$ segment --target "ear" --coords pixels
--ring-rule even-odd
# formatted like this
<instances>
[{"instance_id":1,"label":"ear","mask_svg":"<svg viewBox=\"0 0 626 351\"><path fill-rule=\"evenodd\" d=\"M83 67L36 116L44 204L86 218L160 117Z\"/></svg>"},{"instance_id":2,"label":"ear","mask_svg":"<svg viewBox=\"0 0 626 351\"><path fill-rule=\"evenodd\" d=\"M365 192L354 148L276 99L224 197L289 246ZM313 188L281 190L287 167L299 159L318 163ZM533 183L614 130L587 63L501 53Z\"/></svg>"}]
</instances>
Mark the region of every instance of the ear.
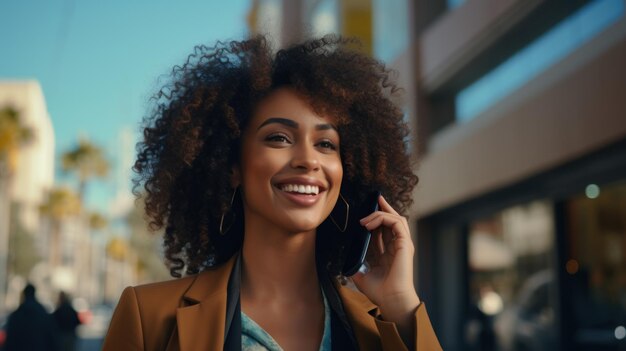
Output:
<instances>
[{"instance_id":1,"label":"ear","mask_svg":"<svg viewBox=\"0 0 626 351\"><path fill-rule=\"evenodd\" d=\"M231 185L233 189L237 188L242 183L241 172L239 166L235 165L231 167Z\"/></svg>"}]
</instances>

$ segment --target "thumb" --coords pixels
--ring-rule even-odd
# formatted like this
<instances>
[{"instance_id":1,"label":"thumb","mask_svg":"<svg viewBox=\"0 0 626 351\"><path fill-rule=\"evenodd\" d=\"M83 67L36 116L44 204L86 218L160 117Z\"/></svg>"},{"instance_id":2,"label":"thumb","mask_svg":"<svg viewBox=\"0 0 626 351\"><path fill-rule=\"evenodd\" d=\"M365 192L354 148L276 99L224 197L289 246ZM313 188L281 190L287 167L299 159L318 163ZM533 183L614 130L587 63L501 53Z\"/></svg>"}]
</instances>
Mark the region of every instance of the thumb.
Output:
<instances>
[{"instance_id":1,"label":"thumb","mask_svg":"<svg viewBox=\"0 0 626 351\"><path fill-rule=\"evenodd\" d=\"M365 273L363 273L360 269L357 273L350 277L353 281L356 286L359 290L363 291L364 286L365 284L364 279L365 281Z\"/></svg>"},{"instance_id":2,"label":"thumb","mask_svg":"<svg viewBox=\"0 0 626 351\"><path fill-rule=\"evenodd\" d=\"M359 271L350 277L353 282L358 289L358 290L367 295L369 294L370 287L371 283L366 276L369 272L369 266L366 262L359 270Z\"/></svg>"}]
</instances>

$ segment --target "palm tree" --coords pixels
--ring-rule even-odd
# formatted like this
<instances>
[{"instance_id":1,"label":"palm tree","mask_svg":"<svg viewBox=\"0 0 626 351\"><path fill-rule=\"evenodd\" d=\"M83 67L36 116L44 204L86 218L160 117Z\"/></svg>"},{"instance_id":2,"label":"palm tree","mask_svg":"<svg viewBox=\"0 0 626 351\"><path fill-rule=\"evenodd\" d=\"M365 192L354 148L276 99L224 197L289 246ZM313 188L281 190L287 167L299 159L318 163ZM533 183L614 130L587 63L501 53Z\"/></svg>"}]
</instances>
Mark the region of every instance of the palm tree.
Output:
<instances>
[{"instance_id":1,"label":"palm tree","mask_svg":"<svg viewBox=\"0 0 626 351\"><path fill-rule=\"evenodd\" d=\"M64 220L81 214L81 203L77 194L68 188L62 187L58 187L49 190L45 201L40 207L41 213L50 219L51 227L50 260L52 267L58 266L61 261L60 259L61 255L60 251L61 241L61 225Z\"/></svg>"},{"instance_id":2,"label":"palm tree","mask_svg":"<svg viewBox=\"0 0 626 351\"><path fill-rule=\"evenodd\" d=\"M125 218L125 222L130 231L129 243L133 251L137 253L137 273L140 283L163 280L170 278L169 270L167 270L160 252L161 242L160 238L149 231L144 212L145 205L143 201L136 201L131 209L127 214Z\"/></svg>"},{"instance_id":3,"label":"palm tree","mask_svg":"<svg viewBox=\"0 0 626 351\"><path fill-rule=\"evenodd\" d=\"M108 223L108 222L107 218L102 215L101 213L97 212L90 212L88 220L89 224L89 228L93 230L101 230L107 227Z\"/></svg>"},{"instance_id":4,"label":"palm tree","mask_svg":"<svg viewBox=\"0 0 626 351\"><path fill-rule=\"evenodd\" d=\"M7 280L8 248L10 219L11 217L10 212L11 200L9 192L11 178L16 168L19 154L18 152L21 147L33 140L34 137L32 129L26 126L20 116L17 110L11 107L5 107L0 110L0 310L4 307L5 284Z\"/></svg>"},{"instance_id":5,"label":"palm tree","mask_svg":"<svg viewBox=\"0 0 626 351\"><path fill-rule=\"evenodd\" d=\"M83 201L87 182L94 177L103 178L108 174L109 168L109 163L105 158L103 150L96 145L85 139L81 139L76 147L63 154L61 161L63 171L75 173L79 182L78 195L81 202Z\"/></svg>"},{"instance_id":6,"label":"palm tree","mask_svg":"<svg viewBox=\"0 0 626 351\"><path fill-rule=\"evenodd\" d=\"M8 177L15 169L17 165L19 147L20 148L31 141L34 137L32 129L24 125L17 110L11 107L0 108L0 178Z\"/></svg>"},{"instance_id":7,"label":"palm tree","mask_svg":"<svg viewBox=\"0 0 626 351\"><path fill-rule=\"evenodd\" d=\"M89 274L91 278L96 278L94 284L91 284L87 294L90 296L92 301L102 301L106 287L106 260L106 248L100 244L100 240L92 240L90 247L90 253L87 258L89 266ZM92 234L101 234L99 239L103 239L104 230L108 227L109 223L108 219L103 214L93 211L88 214L88 226Z\"/></svg>"}]
</instances>

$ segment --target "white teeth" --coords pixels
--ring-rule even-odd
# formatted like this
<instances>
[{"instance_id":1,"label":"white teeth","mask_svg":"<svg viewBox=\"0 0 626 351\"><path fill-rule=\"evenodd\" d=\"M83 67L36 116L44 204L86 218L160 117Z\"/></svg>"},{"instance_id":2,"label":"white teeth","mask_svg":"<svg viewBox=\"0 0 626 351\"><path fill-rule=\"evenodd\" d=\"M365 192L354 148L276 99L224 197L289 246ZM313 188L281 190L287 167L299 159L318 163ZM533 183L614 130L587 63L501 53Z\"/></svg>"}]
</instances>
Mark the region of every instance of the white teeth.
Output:
<instances>
[{"instance_id":1,"label":"white teeth","mask_svg":"<svg viewBox=\"0 0 626 351\"><path fill-rule=\"evenodd\" d=\"M291 184L281 185L281 190L287 192L294 192L298 193L307 194L317 195L319 192L319 187L314 185L305 185Z\"/></svg>"}]
</instances>

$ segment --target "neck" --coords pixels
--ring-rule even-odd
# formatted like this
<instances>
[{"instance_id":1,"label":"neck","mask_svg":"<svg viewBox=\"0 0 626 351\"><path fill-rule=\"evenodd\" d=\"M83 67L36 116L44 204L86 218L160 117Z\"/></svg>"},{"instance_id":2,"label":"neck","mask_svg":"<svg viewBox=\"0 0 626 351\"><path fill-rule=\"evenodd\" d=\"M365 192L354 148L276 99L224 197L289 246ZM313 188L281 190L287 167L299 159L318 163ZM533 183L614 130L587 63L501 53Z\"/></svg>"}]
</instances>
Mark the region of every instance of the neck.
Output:
<instances>
[{"instance_id":1,"label":"neck","mask_svg":"<svg viewBox=\"0 0 626 351\"><path fill-rule=\"evenodd\" d=\"M315 258L315 231L297 234L286 233L257 226L251 226L245 225L252 230L246 229L242 250L242 294L254 299L264 299L272 297L289 300L296 299L316 298L320 293Z\"/></svg>"}]
</instances>

